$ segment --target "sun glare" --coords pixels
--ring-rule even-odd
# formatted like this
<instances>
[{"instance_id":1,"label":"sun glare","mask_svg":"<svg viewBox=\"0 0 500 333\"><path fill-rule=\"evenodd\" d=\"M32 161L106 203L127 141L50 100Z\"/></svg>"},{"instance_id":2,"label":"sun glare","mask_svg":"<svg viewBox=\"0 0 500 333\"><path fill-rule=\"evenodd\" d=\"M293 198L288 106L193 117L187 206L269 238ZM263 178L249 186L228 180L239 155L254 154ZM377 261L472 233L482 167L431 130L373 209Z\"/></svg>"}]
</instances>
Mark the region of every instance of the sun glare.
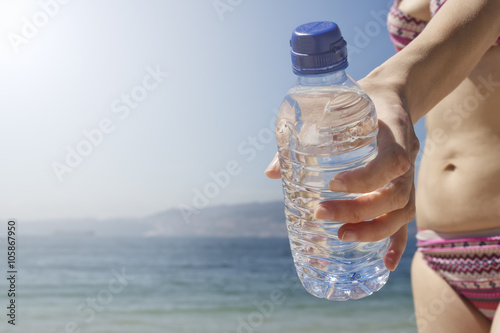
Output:
<instances>
[{"instance_id":1,"label":"sun glare","mask_svg":"<svg viewBox=\"0 0 500 333\"><path fill-rule=\"evenodd\" d=\"M15 33L19 33L22 25L22 21L23 17L29 18L37 8L36 2L28 1L8 0L0 1L0 33L5 36L9 32Z\"/></svg>"}]
</instances>

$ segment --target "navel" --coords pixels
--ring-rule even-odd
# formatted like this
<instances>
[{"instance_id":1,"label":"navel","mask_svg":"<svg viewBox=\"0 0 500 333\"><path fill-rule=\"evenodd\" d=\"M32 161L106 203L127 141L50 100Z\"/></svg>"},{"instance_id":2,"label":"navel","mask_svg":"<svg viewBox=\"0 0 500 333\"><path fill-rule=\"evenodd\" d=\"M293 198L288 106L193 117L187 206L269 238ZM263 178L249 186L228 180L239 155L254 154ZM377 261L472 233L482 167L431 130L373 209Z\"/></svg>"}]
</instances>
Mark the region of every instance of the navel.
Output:
<instances>
[{"instance_id":1,"label":"navel","mask_svg":"<svg viewBox=\"0 0 500 333\"><path fill-rule=\"evenodd\" d=\"M457 168L456 167L454 164L450 163L448 163L444 169L444 171L453 171Z\"/></svg>"}]
</instances>

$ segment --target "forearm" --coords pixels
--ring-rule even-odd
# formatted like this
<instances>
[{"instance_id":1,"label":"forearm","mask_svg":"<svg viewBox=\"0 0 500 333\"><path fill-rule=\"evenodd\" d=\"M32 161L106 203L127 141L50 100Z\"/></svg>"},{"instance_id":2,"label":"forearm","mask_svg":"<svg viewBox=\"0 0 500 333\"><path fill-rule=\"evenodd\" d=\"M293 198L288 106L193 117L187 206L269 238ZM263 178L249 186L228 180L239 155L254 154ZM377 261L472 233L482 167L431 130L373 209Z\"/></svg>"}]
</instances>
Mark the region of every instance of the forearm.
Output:
<instances>
[{"instance_id":1,"label":"forearm","mask_svg":"<svg viewBox=\"0 0 500 333\"><path fill-rule=\"evenodd\" d=\"M500 0L448 0L423 31L414 41L367 76L371 81L389 85L399 93L403 100L405 109L409 111L414 124L421 118L465 79L478 63L484 54L496 40L500 34Z\"/></svg>"}]
</instances>

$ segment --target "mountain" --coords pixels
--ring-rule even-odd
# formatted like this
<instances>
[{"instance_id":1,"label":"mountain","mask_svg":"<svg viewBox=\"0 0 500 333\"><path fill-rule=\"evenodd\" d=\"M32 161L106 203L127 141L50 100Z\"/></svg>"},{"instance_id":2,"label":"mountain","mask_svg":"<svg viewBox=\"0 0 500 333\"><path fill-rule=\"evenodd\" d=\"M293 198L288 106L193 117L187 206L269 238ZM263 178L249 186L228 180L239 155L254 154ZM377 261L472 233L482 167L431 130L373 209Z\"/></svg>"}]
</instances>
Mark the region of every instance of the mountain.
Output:
<instances>
[{"instance_id":1,"label":"mountain","mask_svg":"<svg viewBox=\"0 0 500 333\"><path fill-rule=\"evenodd\" d=\"M95 219L91 218L37 221L23 223L22 230L24 234L48 235L52 234L63 235L130 236L153 237L177 237L194 236L217 237L286 237L286 228L283 202L270 202L268 203L255 203L232 205L222 205L198 210L187 219L183 215L180 209L171 209L141 218Z\"/></svg>"},{"instance_id":2,"label":"mountain","mask_svg":"<svg viewBox=\"0 0 500 333\"><path fill-rule=\"evenodd\" d=\"M148 223L152 226L145 234L147 236L186 236L243 237L286 237L286 227L284 213L284 206L282 202L271 202L269 203L258 203L231 205L227 205L212 207L200 210L196 215L191 215L189 219L184 218L181 210L170 210L156 214L147 218Z\"/></svg>"},{"instance_id":3,"label":"mountain","mask_svg":"<svg viewBox=\"0 0 500 333\"><path fill-rule=\"evenodd\" d=\"M25 222L21 221L21 234L25 234L69 236L128 236L151 237L188 237L192 236L207 237L286 237L287 233L284 212L284 203L280 202L254 203L216 206L198 210L187 218L180 209L171 209L141 218L94 219L90 218L82 219L72 219ZM409 223L409 234L413 236L416 232L416 223Z\"/></svg>"}]
</instances>

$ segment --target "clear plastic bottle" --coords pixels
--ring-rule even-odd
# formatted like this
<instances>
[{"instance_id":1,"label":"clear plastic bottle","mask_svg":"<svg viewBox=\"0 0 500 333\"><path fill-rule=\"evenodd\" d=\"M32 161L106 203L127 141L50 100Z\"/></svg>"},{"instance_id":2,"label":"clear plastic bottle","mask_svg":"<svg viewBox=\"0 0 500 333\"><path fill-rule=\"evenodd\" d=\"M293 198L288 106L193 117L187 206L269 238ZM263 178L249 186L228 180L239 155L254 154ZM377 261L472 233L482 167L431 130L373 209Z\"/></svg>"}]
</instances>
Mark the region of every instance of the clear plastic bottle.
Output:
<instances>
[{"instance_id":1,"label":"clear plastic bottle","mask_svg":"<svg viewBox=\"0 0 500 333\"><path fill-rule=\"evenodd\" d=\"M357 194L331 192L328 187L329 182L337 173L362 166L374 158L377 153L377 119L373 103L352 78L345 73L347 62L346 44L337 25L332 22L314 22L299 26L293 33L291 41L293 71L299 76L296 85L290 89L281 106L276 129L279 157L285 201L285 211L291 249L298 276L306 290L314 296L338 301L365 297L380 289L387 281L389 274L382 261L388 246L388 239L370 243L342 242L337 236L337 232L342 223L314 219L313 212L319 202L357 197Z\"/></svg>"}]
</instances>

